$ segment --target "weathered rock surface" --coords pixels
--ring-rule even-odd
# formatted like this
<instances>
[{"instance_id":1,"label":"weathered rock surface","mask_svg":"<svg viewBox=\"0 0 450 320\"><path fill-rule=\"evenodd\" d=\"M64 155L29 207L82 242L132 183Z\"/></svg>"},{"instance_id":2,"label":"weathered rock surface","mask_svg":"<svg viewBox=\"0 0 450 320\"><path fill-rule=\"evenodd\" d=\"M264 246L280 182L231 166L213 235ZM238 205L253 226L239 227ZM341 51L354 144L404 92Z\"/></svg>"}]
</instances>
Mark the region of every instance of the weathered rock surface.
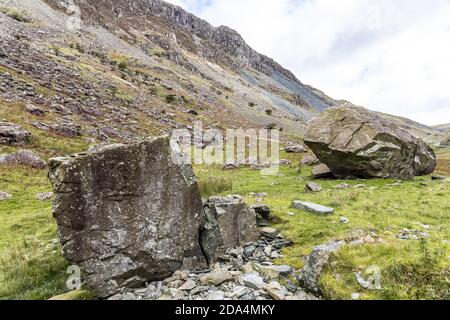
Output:
<instances>
[{"instance_id":1,"label":"weathered rock surface","mask_svg":"<svg viewBox=\"0 0 450 320\"><path fill-rule=\"evenodd\" d=\"M328 215L333 213L335 209L309 202L301 201L293 201L292 203L292 207L300 210L304 210L315 214L322 215Z\"/></svg>"},{"instance_id":2,"label":"weathered rock surface","mask_svg":"<svg viewBox=\"0 0 450 320\"><path fill-rule=\"evenodd\" d=\"M31 133L22 129L19 125L7 122L0 122L0 144L14 146L19 145L23 145L29 143L31 138Z\"/></svg>"},{"instance_id":3,"label":"weathered rock surface","mask_svg":"<svg viewBox=\"0 0 450 320\"><path fill-rule=\"evenodd\" d=\"M418 175L426 175L432 173L436 166L436 157L432 149L426 143L410 134L393 123L363 108L357 107L332 107L309 123L304 143L311 148L320 161L326 164L335 176L342 177L354 176L366 178L391 178L410 179Z\"/></svg>"},{"instance_id":4,"label":"weathered rock surface","mask_svg":"<svg viewBox=\"0 0 450 320\"><path fill-rule=\"evenodd\" d=\"M203 216L202 203L197 182L190 166L175 164L171 158L172 152L168 138L155 138L129 145L112 145L92 153L80 154L65 158L57 158L50 161L50 177L55 193L54 212L65 258L81 267L87 285L101 298L112 296L122 287L135 287L147 281L167 278L180 268L192 268L206 263L198 242Z\"/></svg>"},{"instance_id":5,"label":"weathered rock surface","mask_svg":"<svg viewBox=\"0 0 450 320\"><path fill-rule=\"evenodd\" d=\"M27 150L20 150L16 152L17 153L0 155L0 165L6 165L10 166L21 165L31 167L31 168L42 169L46 168L46 162L37 155L31 151Z\"/></svg>"},{"instance_id":6,"label":"weathered rock surface","mask_svg":"<svg viewBox=\"0 0 450 320\"><path fill-rule=\"evenodd\" d=\"M223 253L227 249L240 246L248 242L254 241L258 239L259 235L257 228L256 217L255 211L245 204L241 196L230 196L228 197L212 197L206 201L204 205L205 217L205 224L200 236L200 239L203 250L209 262L214 262L219 254Z\"/></svg>"},{"instance_id":7,"label":"weathered rock surface","mask_svg":"<svg viewBox=\"0 0 450 320\"><path fill-rule=\"evenodd\" d=\"M344 241L339 241L337 242L332 242L322 245L313 248L312 254L308 257L304 267L301 271L299 279L304 288L309 292L315 294L320 294L321 290L319 284L319 280L323 269L327 263L332 253L336 252L347 243Z\"/></svg>"},{"instance_id":8,"label":"weathered rock surface","mask_svg":"<svg viewBox=\"0 0 450 320\"><path fill-rule=\"evenodd\" d=\"M303 157L300 163L303 166L310 166L318 164L320 162L318 158L313 154L308 154Z\"/></svg>"},{"instance_id":9,"label":"weathered rock surface","mask_svg":"<svg viewBox=\"0 0 450 320\"><path fill-rule=\"evenodd\" d=\"M318 164L313 167L312 174L314 178L319 179L333 178L334 176L332 172L328 166L324 164Z\"/></svg>"}]
</instances>

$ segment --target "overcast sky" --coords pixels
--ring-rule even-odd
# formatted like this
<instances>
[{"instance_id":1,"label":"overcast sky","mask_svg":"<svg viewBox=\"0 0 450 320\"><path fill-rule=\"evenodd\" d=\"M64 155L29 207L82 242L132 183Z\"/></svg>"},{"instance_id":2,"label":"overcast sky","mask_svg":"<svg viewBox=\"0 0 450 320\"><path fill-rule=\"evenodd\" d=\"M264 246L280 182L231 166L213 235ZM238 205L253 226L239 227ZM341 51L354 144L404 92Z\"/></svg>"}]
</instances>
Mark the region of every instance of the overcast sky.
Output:
<instances>
[{"instance_id":1,"label":"overcast sky","mask_svg":"<svg viewBox=\"0 0 450 320\"><path fill-rule=\"evenodd\" d=\"M429 125L450 123L450 0L238 0L168 0L207 20L215 26L226 25L238 31L254 49L273 58L290 70L304 83L310 84L336 99L344 99L372 109L403 116Z\"/></svg>"}]
</instances>

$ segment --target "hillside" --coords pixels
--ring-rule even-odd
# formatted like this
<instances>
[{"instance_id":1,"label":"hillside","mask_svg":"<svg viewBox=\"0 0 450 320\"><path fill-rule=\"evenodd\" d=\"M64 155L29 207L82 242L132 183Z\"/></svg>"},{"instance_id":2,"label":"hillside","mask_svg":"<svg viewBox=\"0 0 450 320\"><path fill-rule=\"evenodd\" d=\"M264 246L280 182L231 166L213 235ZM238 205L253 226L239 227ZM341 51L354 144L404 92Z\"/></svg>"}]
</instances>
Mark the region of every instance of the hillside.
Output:
<instances>
[{"instance_id":1,"label":"hillside","mask_svg":"<svg viewBox=\"0 0 450 320\"><path fill-rule=\"evenodd\" d=\"M2 104L22 111L26 104L33 104L46 111L46 115L39 120L47 125L54 123L80 127L80 135L98 140L110 139L127 140L150 134L169 132L175 127L190 127L194 120L202 120L205 126L230 127L252 127L277 126L289 135L301 135L309 119L336 102L319 91L303 84L290 72L271 59L252 50L236 32L226 27L217 28L177 7L158 0L139 0L132 3L119 1L75 1L81 8L82 28L74 31L67 28L66 9L57 1L2 0L0 43L0 64L2 81L8 83L8 90L0 93ZM46 128L29 120L26 126ZM1 116L8 120L8 115Z\"/></svg>"}]
</instances>

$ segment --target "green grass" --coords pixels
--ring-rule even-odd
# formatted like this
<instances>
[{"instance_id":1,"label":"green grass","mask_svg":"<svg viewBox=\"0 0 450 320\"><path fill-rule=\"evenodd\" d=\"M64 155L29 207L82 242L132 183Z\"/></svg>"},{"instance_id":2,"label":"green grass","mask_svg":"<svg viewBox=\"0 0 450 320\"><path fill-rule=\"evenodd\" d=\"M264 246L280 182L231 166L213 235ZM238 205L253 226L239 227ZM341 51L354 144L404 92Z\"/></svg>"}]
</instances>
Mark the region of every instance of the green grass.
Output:
<instances>
[{"instance_id":1,"label":"green grass","mask_svg":"<svg viewBox=\"0 0 450 320\"><path fill-rule=\"evenodd\" d=\"M203 196L241 194L249 204L255 204L256 198L249 193L268 193L263 202L270 206L276 218L276 227L281 229L284 236L294 241L294 245L283 250L284 257L276 262L289 264L299 269L303 266L305 256L311 252L313 246L335 239L347 239L358 230L365 233L372 231L384 239L384 243L345 247L334 256L331 264L325 271L321 279L321 284L325 297L331 299L349 299L354 292L360 293L362 299L448 299L450 246L442 240L450 240L449 201L450 182L432 181L427 177L417 178L398 187L389 186L394 180L345 181L351 185L366 184L367 188L339 190L333 189L343 180L318 180L325 190L319 193L304 193L305 184L311 180L311 170L308 166L300 170L294 165L280 168L279 175L262 177L259 172L246 168L224 171L217 166L198 166L194 168L199 179ZM56 226L51 214L51 203L35 200L36 193L50 191L51 187L46 177L46 172L21 168L10 168L0 167L0 190L11 193L14 198L0 203L0 299L45 299L67 292L65 285L67 264L61 256L60 246L56 244ZM373 265L380 266L382 274L382 290L365 290L357 283L354 272L363 271ZM319 217L309 213L290 208L291 200L306 200L336 208L335 214L327 217ZM404 228L423 230L429 233L426 246L415 240L402 241L395 237ZM44 149L55 148L55 154L67 151L59 142ZM347 217L351 222L345 225L338 222L341 216ZM297 164L298 156L282 154ZM430 225L431 229L424 229L424 225Z\"/></svg>"},{"instance_id":2,"label":"green grass","mask_svg":"<svg viewBox=\"0 0 450 320\"><path fill-rule=\"evenodd\" d=\"M357 232L369 233L374 232L384 240L384 244L369 244L345 248L336 255L332 264L334 268L327 269L322 278L322 286L325 297L332 299L350 299L353 292L361 293L363 299L435 299L450 298L448 290L450 265L449 261L450 245L442 241L450 240L449 201L450 183L442 182L432 182L428 176L405 182L402 187L388 186L397 180L383 180L378 179L361 181L325 180L315 181L322 185L324 191L317 193L304 193L306 182L313 180L310 176L311 169L307 167L302 169L300 175L295 167L282 167L279 175L262 177L259 172L248 169L224 171L217 167L198 166L195 171L201 180L211 176L233 179L232 189L224 191L221 195L238 194L244 196L250 205L257 199L249 193L268 193L263 202L270 206L279 223L275 226L281 229L284 236L294 241L294 245L284 250L284 257L277 262L301 268L304 264L304 259L311 251L314 246L336 239L347 239ZM430 233L427 248L433 252L440 252L438 261L435 265L428 268L422 262L422 255L419 240L400 240L395 237L404 228L421 230ZM380 266L382 273L382 290L371 291L363 289L357 282L354 272L363 271L373 265ZM336 208L334 215L321 217L302 211L290 208L292 200L305 200ZM352 186L359 184L366 184L367 188L339 190L332 188L344 181ZM427 275L432 275L435 280L433 289L427 289L422 279ZM350 220L350 224L340 224L339 219L343 215ZM431 230L424 230L422 225L431 225ZM411 290L404 289L409 286L417 289ZM428 186L421 185L425 180ZM291 217L288 213L295 213Z\"/></svg>"}]
</instances>

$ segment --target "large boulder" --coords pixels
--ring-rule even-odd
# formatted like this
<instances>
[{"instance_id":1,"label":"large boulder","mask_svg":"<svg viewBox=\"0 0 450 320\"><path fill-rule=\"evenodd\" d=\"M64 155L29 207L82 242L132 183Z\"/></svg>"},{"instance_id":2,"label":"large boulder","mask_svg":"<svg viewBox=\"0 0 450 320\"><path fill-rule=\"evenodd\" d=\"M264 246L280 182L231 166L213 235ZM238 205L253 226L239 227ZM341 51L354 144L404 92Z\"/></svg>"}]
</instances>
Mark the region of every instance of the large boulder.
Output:
<instances>
[{"instance_id":1,"label":"large boulder","mask_svg":"<svg viewBox=\"0 0 450 320\"><path fill-rule=\"evenodd\" d=\"M14 146L19 145L23 145L29 143L31 138L31 133L27 131L22 129L19 125L7 122L0 122L0 144Z\"/></svg>"},{"instance_id":2,"label":"large boulder","mask_svg":"<svg viewBox=\"0 0 450 320\"><path fill-rule=\"evenodd\" d=\"M225 253L226 249L242 246L247 243L258 240L259 236L259 232L257 228L256 215L255 210L246 205L241 196L231 196L227 197L212 197L207 200L204 205L205 217L205 224L200 239L203 250L207 258L209 263L215 262L218 255Z\"/></svg>"},{"instance_id":3,"label":"large boulder","mask_svg":"<svg viewBox=\"0 0 450 320\"><path fill-rule=\"evenodd\" d=\"M170 276L177 270L183 268L189 269L207 264L199 244L199 235L203 221L202 201L196 179L190 166L176 163L168 138L155 138L129 145L114 145L100 148L94 152L50 160L50 178L55 191L54 212L65 258L80 267L87 285L101 298L112 296L124 287L140 286L147 281L161 280Z\"/></svg>"},{"instance_id":4,"label":"large boulder","mask_svg":"<svg viewBox=\"0 0 450 320\"><path fill-rule=\"evenodd\" d=\"M450 147L450 133L446 134L448 135L445 135L443 139L441 140L440 145L444 147Z\"/></svg>"},{"instance_id":5,"label":"large boulder","mask_svg":"<svg viewBox=\"0 0 450 320\"><path fill-rule=\"evenodd\" d=\"M14 166L19 165L25 166L38 169L42 169L46 168L46 162L37 155L31 151L27 150L20 150L15 153L0 155L0 165Z\"/></svg>"},{"instance_id":6,"label":"large boulder","mask_svg":"<svg viewBox=\"0 0 450 320\"><path fill-rule=\"evenodd\" d=\"M431 174L434 170L436 165L436 157L432 149L422 140L415 137L395 124L382 118L376 114L360 107L332 107L309 123L304 143L311 148L320 161L326 164L336 177L389 178L411 179L415 176Z\"/></svg>"}]
</instances>

